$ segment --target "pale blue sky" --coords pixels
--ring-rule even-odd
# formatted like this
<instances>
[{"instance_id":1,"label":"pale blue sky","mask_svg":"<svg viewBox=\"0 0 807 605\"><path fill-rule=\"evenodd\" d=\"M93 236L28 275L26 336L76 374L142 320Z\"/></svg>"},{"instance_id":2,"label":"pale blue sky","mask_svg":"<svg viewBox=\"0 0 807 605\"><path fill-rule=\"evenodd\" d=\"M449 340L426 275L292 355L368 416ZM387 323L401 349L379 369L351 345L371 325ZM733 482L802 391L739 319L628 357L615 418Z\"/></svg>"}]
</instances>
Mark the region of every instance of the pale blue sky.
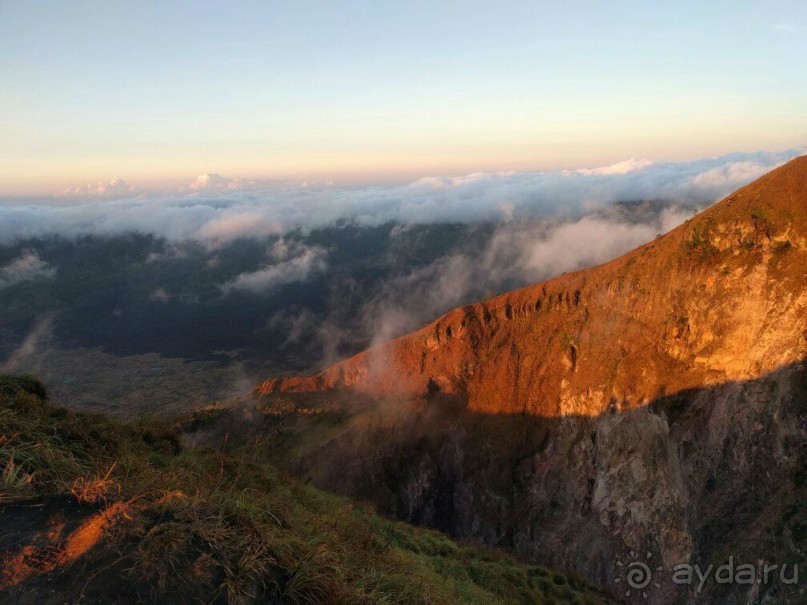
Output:
<instances>
[{"instance_id":1,"label":"pale blue sky","mask_svg":"<svg viewBox=\"0 0 807 605\"><path fill-rule=\"evenodd\" d=\"M372 179L491 170L596 166L631 157L677 161L738 150L781 149L807 144L807 1L695 1L571 2L390 2L376 1L330 2L205 1L154 2L0 0L0 194L41 193L118 176L141 185L177 184L209 171L237 177Z\"/></svg>"}]
</instances>

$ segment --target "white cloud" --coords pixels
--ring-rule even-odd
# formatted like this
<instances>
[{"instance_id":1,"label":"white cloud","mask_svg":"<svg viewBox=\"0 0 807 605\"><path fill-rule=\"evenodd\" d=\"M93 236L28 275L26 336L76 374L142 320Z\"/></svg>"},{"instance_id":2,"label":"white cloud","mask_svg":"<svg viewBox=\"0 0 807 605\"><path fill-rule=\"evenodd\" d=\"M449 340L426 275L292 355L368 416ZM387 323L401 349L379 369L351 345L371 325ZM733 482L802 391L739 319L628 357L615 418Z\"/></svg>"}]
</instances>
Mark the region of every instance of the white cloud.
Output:
<instances>
[{"instance_id":1,"label":"white cloud","mask_svg":"<svg viewBox=\"0 0 807 605\"><path fill-rule=\"evenodd\" d=\"M320 247L310 246L295 242L290 244L281 239L269 251L270 258L275 262L267 265L256 271L242 273L220 287L226 294L233 291L264 292L278 286L299 281L305 281L313 273L325 270L326 266L326 251Z\"/></svg>"},{"instance_id":2,"label":"white cloud","mask_svg":"<svg viewBox=\"0 0 807 605\"><path fill-rule=\"evenodd\" d=\"M590 169L579 169L575 172L579 174L588 176L605 175L622 175L646 169L654 164L651 160L643 159L637 160L632 158L607 166Z\"/></svg>"},{"instance_id":3,"label":"white cloud","mask_svg":"<svg viewBox=\"0 0 807 605\"><path fill-rule=\"evenodd\" d=\"M55 317L55 313L47 313L37 319L21 343L0 366L0 370L6 372L17 372L23 364L28 369L32 368L35 370L39 368L39 362L36 358L48 350L52 335L52 331Z\"/></svg>"},{"instance_id":4,"label":"white cloud","mask_svg":"<svg viewBox=\"0 0 807 605\"><path fill-rule=\"evenodd\" d=\"M59 196L66 197L117 198L134 195L140 192L139 188L129 184L119 177L115 177L110 181L84 185L64 190Z\"/></svg>"},{"instance_id":5,"label":"white cloud","mask_svg":"<svg viewBox=\"0 0 807 605\"><path fill-rule=\"evenodd\" d=\"M751 161L739 161L712 168L691 177L691 185L704 191L713 192L722 191L728 187L737 187L741 184L749 182L765 174L770 168Z\"/></svg>"},{"instance_id":6,"label":"white cloud","mask_svg":"<svg viewBox=\"0 0 807 605\"><path fill-rule=\"evenodd\" d=\"M389 280L374 292L368 294L368 300L361 313L362 323L375 342L381 342L415 328L454 307L501 292L505 289L538 282L558 274L606 262L627 252L682 223L693 214L689 209L669 208L645 222L625 222L614 219L591 216L559 224L537 223L507 223L499 226L482 251L456 253L438 259L430 264Z\"/></svg>"},{"instance_id":7,"label":"white cloud","mask_svg":"<svg viewBox=\"0 0 807 605\"><path fill-rule=\"evenodd\" d=\"M231 241L240 237L261 236L279 233L283 230L280 225L273 223L271 219L257 210L245 211L237 210L225 211L219 216L204 223L194 238L217 243Z\"/></svg>"},{"instance_id":8,"label":"white cloud","mask_svg":"<svg viewBox=\"0 0 807 605\"><path fill-rule=\"evenodd\" d=\"M4 266L0 268L0 289L24 282L42 278L51 278L55 273L55 269L40 258L38 252L34 250L25 249L20 256Z\"/></svg>"},{"instance_id":9,"label":"white cloud","mask_svg":"<svg viewBox=\"0 0 807 605\"><path fill-rule=\"evenodd\" d=\"M527 231L519 230L515 232L499 231L491 242L486 259L486 271L496 270L512 277L517 274L525 277L528 282L540 281L554 275L602 263L617 257L651 240L657 235L668 231L691 217L691 213L677 209L664 210L659 219L648 223L627 223L593 217L584 217L578 221L562 224L551 230L546 237L537 238Z\"/></svg>"},{"instance_id":10,"label":"white cloud","mask_svg":"<svg viewBox=\"0 0 807 605\"><path fill-rule=\"evenodd\" d=\"M168 244L162 252L150 252L145 261L148 263L153 263L176 259L189 258L189 252L187 248L181 244Z\"/></svg>"},{"instance_id":11,"label":"white cloud","mask_svg":"<svg viewBox=\"0 0 807 605\"><path fill-rule=\"evenodd\" d=\"M296 256L302 255L312 250L297 242L292 240L287 240L284 238L280 238L273 244L268 253L272 259L279 262L286 261Z\"/></svg>"},{"instance_id":12,"label":"white cloud","mask_svg":"<svg viewBox=\"0 0 807 605\"><path fill-rule=\"evenodd\" d=\"M199 175L195 181L189 185L189 189L195 190L210 189L220 189L237 188L237 180L223 177L216 173L206 173L208 174Z\"/></svg>"},{"instance_id":13,"label":"white cloud","mask_svg":"<svg viewBox=\"0 0 807 605\"><path fill-rule=\"evenodd\" d=\"M181 191L210 194L214 194L219 192L236 191L263 191L278 190L290 187L290 183L283 181L264 179L252 179L232 178L221 175L217 173L205 173L197 177L187 188L180 190ZM311 186L307 183L304 183L298 186L302 188Z\"/></svg>"}]
</instances>

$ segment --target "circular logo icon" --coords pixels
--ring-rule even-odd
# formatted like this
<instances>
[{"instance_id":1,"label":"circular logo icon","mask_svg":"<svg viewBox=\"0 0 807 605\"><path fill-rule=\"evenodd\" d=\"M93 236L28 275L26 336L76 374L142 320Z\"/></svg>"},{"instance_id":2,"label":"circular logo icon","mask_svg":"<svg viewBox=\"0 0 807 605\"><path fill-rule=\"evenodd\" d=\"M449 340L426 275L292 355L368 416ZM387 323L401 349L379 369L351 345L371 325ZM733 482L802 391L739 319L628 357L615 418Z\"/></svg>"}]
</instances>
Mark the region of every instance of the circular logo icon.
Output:
<instances>
[{"instance_id":1,"label":"circular logo icon","mask_svg":"<svg viewBox=\"0 0 807 605\"><path fill-rule=\"evenodd\" d=\"M619 560L615 561L620 575L614 580L617 583L625 582L626 589L624 593L625 597L629 597L635 592L643 598L647 598L648 594L645 589L652 584L657 588L661 587L659 583L653 581L654 572L662 571L664 569L660 565L654 568L649 564L652 560L652 554L648 552L646 558L646 562L639 560L637 555L633 550L628 554L631 560L626 564Z\"/></svg>"},{"instance_id":2,"label":"circular logo icon","mask_svg":"<svg viewBox=\"0 0 807 605\"><path fill-rule=\"evenodd\" d=\"M634 561L627 565L626 582L631 588L639 590L646 588L652 580L652 572L649 566L643 562Z\"/></svg>"}]
</instances>

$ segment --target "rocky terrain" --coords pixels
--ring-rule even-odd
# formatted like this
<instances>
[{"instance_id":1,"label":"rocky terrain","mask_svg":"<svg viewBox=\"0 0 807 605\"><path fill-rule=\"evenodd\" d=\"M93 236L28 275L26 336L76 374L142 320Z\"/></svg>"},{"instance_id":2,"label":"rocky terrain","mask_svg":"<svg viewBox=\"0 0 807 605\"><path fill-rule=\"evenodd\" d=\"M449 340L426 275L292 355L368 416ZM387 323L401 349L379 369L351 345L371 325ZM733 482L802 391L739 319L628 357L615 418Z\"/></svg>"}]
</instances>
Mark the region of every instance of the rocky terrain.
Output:
<instances>
[{"instance_id":1,"label":"rocky terrain","mask_svg":"<svg viewBox=\"0 0 807 605\"><path fill-rule=\"evenodd\" d=\"M803 156L771 172L666 235L606 265L566 275L450 312L417 332L367 350L314 376L267 379L256 388L257 400L222 412L201 431L199 416L188 427L203 440L248 416L252 431L263 432L273 445L266 450L320 487L371 500L384 512L486 544L506 547L530 559L572 569L634 601L658 603L807 603L804 588L783 578L754 583L674 580L675 565L751 564L759 571L766 565L803 563L807 537L805 473L807 462L807 164ZM625 572L631 563L644 563L653 571L652 581L638 590L626 585Z\"/></svg>"}]
</instances>

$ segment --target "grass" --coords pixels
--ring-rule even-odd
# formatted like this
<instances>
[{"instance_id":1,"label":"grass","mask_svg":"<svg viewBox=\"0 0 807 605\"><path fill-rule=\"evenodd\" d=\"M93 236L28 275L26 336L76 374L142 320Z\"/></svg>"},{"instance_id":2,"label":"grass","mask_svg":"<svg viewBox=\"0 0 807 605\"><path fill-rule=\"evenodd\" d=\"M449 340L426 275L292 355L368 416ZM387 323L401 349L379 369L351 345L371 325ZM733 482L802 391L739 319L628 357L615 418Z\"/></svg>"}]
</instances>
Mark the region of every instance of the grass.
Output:
<instances>
[{"instance_id":1,"label":"grass","mask_svg":"<svg viewBox=\"0 0 807 605\"><path fill-rule=\"evenodd\" d=\"M0 395L11 396L22 394L32 395L41 400L47 399L47 390L44 384L37 379L29 375L17 376L11 376L0 374Z\"/></svg>"},{"instance_id":2,"label":"grass","mask_svg":"<svg viewBox=\"0 0 807 605\"><path fill-rule=\"evenodd\" d=\"M505 554L453 542L443 534L384 519L368 507L310 488L278 472L270 465L251 462L238 450L227 453L207 448L184 447L170 426L146 423L126 424L98 415L81 414L47 404L47 394L34 378L0 376L0 496L7 502L35 502L60 496L90 510L108 510L114 505L126 511L80 561L42 576L49 590L71 591L80 574L82 595L88 586L130 591L132 602L145 593L159 603L424 603L573 603L590 604L610 602L608 596L577 579L518 562Z\"/></svg>"},{"instance_id":3,"label":"grass","mask_svg":"<svg viewBox=\"0 0 807 605\"><path fill-rule=\"evenodd\" d=\"M692 230L692 237L686 241L687 252L698 260L702 261L717 254L719 250L711 243L712 233L714 226L714 221L711 219L707 219L695 224Z\"/></svg>"}]
</instances>

